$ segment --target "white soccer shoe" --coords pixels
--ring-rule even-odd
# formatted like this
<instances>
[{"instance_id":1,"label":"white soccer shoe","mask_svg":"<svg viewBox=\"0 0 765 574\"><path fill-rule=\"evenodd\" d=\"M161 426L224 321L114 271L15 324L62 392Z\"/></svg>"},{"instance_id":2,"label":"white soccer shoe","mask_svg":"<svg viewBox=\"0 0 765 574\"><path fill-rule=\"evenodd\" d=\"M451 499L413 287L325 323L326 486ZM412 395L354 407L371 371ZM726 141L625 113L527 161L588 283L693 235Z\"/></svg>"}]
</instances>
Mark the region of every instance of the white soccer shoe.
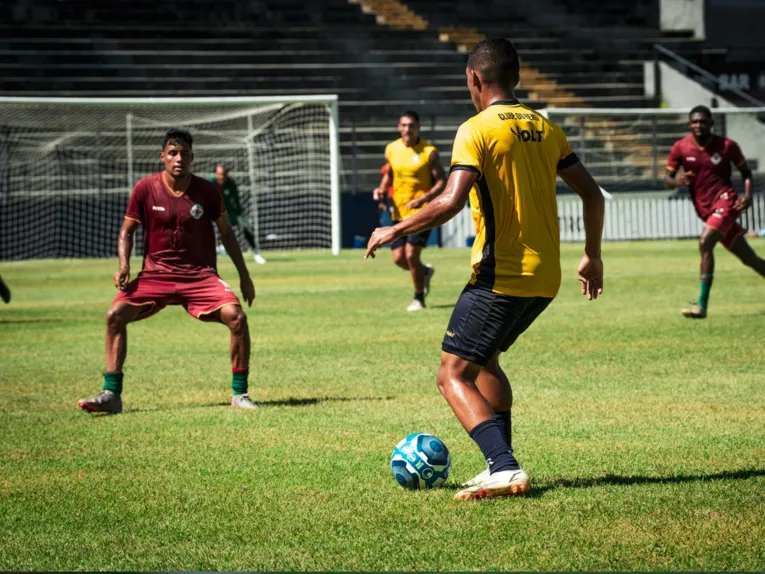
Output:
<instances>
[{"instance_id":1,"label":"white soccer shoe","mask_svg":"<svg viewBox=\"0 0 765 574\"><path fill-rule=\"evenodd\" d=\"M232 399L231 406L235 408L248 409L257 409L260 407L251 400L248 394L239 394L233 396Z\"/></svg>"},{"instance_id":2,"label":"white soccer shoe","mask_svg":"<svg viewBox=\"0 0 765 574\"><path fill-rule=\"evenodd\" d=\"M423 310L426 307L423 303L416 299L415 298L407 308L408 313L409 312L414 312Z\"/></svg>"},{"instance_id":3,"label":"white soccer shoe","mask_svg":"<svg viewBox=\"0 0 765 574\"><path fill-rule=\"evenodd\" d=\"M476 486L482 483L489 478L490 472L488 468L487 468L473 478L461 484L461 486L466 487L471 487Z\"/></svg>"},{"instance_id":4,"label":"white soccer shoe","mask_svg":"<svg viewBox=\"0 0 765 574\"><path fill-rule=\"evenodd\" d=\"M489 498L507 496L520 496L528 494L531 490L530 480L528 475L522 469L502 471L492 474L483 482L460 491L454 496L455 500L476 500L484 498Z\"/></svg>"},{"instance_id":5,"label":"white soccer shoe","mask_svg":"<svg viewBox=\"0 0 765 574\"><path fill-rule=\"evenodd\" d=\"M424 277L424 294L426 297L429 293L430 289L431 280L435 273L435 269L432 265L426 264L426 269Z\"/></svg>"}]
</instances>

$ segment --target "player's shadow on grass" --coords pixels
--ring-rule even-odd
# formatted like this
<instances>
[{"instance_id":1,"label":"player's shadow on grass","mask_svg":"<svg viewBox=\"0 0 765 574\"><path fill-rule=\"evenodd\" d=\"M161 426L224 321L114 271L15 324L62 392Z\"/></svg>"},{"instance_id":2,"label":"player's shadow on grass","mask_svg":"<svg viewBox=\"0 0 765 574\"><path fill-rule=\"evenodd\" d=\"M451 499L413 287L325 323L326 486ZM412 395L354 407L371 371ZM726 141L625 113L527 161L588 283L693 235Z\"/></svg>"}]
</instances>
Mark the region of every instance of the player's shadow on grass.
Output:
<instances>
[{"instance_id":1,"label":"player's shadow on grass","mask_svg":"<svg viewBox=\"0 0 765 574\"><path fill-rule=\"evenodd\" d=\"M343 402L384 401L393 400L395 397L388 396L386 397L326 397L290 398L279 400L258 400L254 396L253 399L260 407L277 407L281 406L296 407L310 406L320 404L326 402ZM231 402L215 402L213 403L191 404L176 406L128 409L124 412L131 413L154 412L158 411L219 407L230 406Z\"/></svg>"},{"instance_id":2,"label":"player's shadow on grass","mask_svg":"<svg viewBox=\"0 0 765 574\"><path fill-rule=\"evenodd\" d=\"M394 397L326 397L304 398L290 398L281 400L263 401L257 401L258 405L267 407L280 406L309 406L327 402L339 402L362 401L385 401L392 400Z\"/></svg>"},{"instance_id":3,"label":"player's shadow on grass","mask_svg":"<svg viewBox=\"0 0 765 574\"><path fill-rule=\"evenodd\" d=\"M11 324L44 323L59 323L64 322L64 319L54 318L27 318L25 319L0 319L0 324Z\"/></svg>"},{"instance_id":4,"label":"player's shadow on grass","mask_svg":"<svg viewBox=\"0 0 765 574\"><path fill-rule=\"evenodd\" d=\"M734 314L731 316L736 317L754 317L765 316L765 310L761 310L759 311L755 311L747 313L740 313Z\"/></svg>"},{"instance_id":5,"label":"player's shadow on grass","mask_svg":"<svg viewBox=\"0 0 765 574\"><path fill-rule=\"evenodd\" d=\"M456 305L453 303L451 304L431 305L426 306L431 309L447 309L452 308Z\"/></svg>"},{"instance_id":6,"label":"player's shadow on grass","mask_svg":"<svg viewBox=\"0 0 765 574\"><path fill-rule=\"evenodd\" d=\"M532 492L525 498L539 498L550 492L558 489L589 488L614 485L619 486L626 486L648 484L675 484L693 482L700 482L716 480L744 480L752 478L765 476L765 469L745 469L747 470L725 471L713 474L696 475L662 476L657 477L608 475L595 478L555 479L545 483L535 483L532 478ZM464 487L455 484L450 484L444 487L453 490L460 490Z\"/></svg>"},{"instance_id":7,"label":"player's shadow on grass","mask_svg":"<svg viewBox=\"0 0 765 574\"><path fill-rule=\"evenodd\" d=\"M292 397L275 401L260 401L254 396L253 399L259 407L307 407L323 403L338 402L363 401L391 401L395 397L308 397L300 399ZM231 403L222 401L215 403L200 403L188 405L163 406L131 409L125 409L125 414L149 413L153 413L161 411L171 411L187 409L208 409L212 407L230 407Z\"/></svg>"},{"instance_id":8,"label":"player's shadow on grass","mask_svg":"<svg viewBox=\"0 0 765 574\"><path fill-rule=\"evenodd\" d=\"M700 482L716 480L744 480L752 478L765 476L765 469L747 469L745 470L727 471L711 474L703 474L668 476L629 476L611 475L595 478L558 479L532 487L531 497L540 497L548 492L562 488L588 488L613 485L620 486L626 486L648 484L676 484L692 482Z\"/></svg>"}]
</instances>

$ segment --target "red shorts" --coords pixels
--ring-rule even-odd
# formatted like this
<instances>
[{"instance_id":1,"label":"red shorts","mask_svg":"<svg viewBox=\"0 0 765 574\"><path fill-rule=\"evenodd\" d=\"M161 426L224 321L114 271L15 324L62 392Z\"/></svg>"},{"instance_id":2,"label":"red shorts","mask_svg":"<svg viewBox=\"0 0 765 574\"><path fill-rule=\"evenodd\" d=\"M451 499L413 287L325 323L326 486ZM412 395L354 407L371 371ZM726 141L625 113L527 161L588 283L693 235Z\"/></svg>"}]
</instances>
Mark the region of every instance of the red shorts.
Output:
<instances>
[{"instance_id":1,"label":"red shorts","mask_svg":"<svg viewBox=\"0 0 765 574\"><path fill-rule=\"evenodd\" d=\"M194 276L187 276L164 274L141 274L114 297L113 303L122 302L136 306L153 305L135 320L145 319L155 314L168 305L182 305L188 313L197 318L215 311L228 304L240 305L240 301L228 284L215 273L210 272Z\"/></svg>"},{"instance_id":2,"label":"red shorts","mask_svg":"<svg viewBox=\"0 0 765 574\"><path fill-rule=\"evenodd\" d=\"M738 237L745 235L746 231L737 221L740 214L734 207L737 197L734 192L725 192L715 202L712 207L711 213L705 218L705 225L716 230L722 235L722 243L726 248L730 248Z\"/></svg>"}]
</instances>

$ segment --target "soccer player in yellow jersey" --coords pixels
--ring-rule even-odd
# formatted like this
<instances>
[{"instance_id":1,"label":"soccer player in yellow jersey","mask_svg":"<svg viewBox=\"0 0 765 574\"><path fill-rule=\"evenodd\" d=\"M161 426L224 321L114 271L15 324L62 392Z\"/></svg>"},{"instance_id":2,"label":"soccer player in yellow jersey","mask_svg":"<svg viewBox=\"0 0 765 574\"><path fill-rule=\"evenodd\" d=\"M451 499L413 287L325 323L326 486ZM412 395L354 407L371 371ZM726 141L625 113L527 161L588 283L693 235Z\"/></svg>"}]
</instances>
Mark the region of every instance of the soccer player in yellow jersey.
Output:
<instances>
[{"instance_id":1,"label":"soccer player in yellow jersey","mask_svg":"<svg viewBox=\"0 0 765 574\"><path fill-rule=\"evenodd\" d=\"M444 192L423 210L396 225L376 229L369 240L366 256L374 256L375 249L395 239L443 224L460 212L469 196L477 234L471 256L472 276L457 301L443 340L441 363L437 378L438 388L467 432L483 452L488 468L470 481L454 497L460 500L526 494L531 490L529 477L520 467L512 451L511 414L513 391L498 359L548 306L559 290L561 275L555 180L557 173L582 198L586 243L578 271L582 294L594 300L602 293L603 281L601 246L604 206L601 191L570 147L561 128L514 99L514 89L519 79L519 59L511 42L502 38L479 42L471 51L466 70L468 88L478 114L461 125L455 138L449 178Z\"/></svg>"},{"instance_id":2,"label":"soccer player in yellow jersey","mask_svg":"<svg viewBox=\"0 0 765 574\"><path fill-rule=\"evenodd\" d=\"M398 223L415 214L443 191L446 180L445 173L440 163L437 149L427 141L419 137L420 123L418 114L413 111L406 111L399 118L398 128L401 138L387 145L385 151L386 164L383 168L383 175L380 185L373 191L373 200L378 201L384 199L386 192L392 183L394 191L391 199L393 224ZM425 306L425 297L429 291L431 279L435 271L433 267L421 263L421 252L427 243L430 233L430 229L420 232L398 237L391 247L393 260L395 264L404 270L410 271L414 289L414 298L407 311L421 311Z\"/></svg>"}]
</instances>

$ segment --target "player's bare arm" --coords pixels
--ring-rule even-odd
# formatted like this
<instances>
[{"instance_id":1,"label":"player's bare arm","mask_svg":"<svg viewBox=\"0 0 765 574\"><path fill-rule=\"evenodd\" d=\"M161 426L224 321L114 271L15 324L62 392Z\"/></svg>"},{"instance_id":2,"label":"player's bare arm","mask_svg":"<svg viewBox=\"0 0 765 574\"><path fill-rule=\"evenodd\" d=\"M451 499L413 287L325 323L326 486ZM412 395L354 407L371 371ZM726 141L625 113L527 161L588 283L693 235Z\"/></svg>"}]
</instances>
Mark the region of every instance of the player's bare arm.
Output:
<instances>
[{"instance_id":1,"label":"player's bare arm","mask_svg":"<svg viewBox=\"0 0 765 574\"><path fill-rule=\"evenodd\" d=\"M114 281L115 287L121 290L128 284L130 277L130 255L133 249L135 232L139 225L139 222L125 217L118 238L118 251L119 269L114 275Z\"/></svg>"},{"instance_id":2,"label":"player's bare arm","mask_svg":"<svg viewBox=\"0 0 765 574\"><path fill-rule=\"evenodd\" d=\"M386 157L385 168L379 186L373 190L373 199L376 201L380 201L385 198L386 192L390 187L392 183L393 179L391 167Z\"/></svg>"},{"instance_id":3,"label":"player's bare arm","mask_svg":"<svg viewBox=\"0 0 765 574\"><path fill-rule=\"evenodd\" d=\"M579 195L583 203L583 217L586 237L585 252L578 268L578 278L582 285L582 294L587 296L589 300L596 299L603 291L603 263L601 257L601 242L604 218L605 205L603 196L599 186L581 163L577 163L566 168L559 170L558 173L568 186Z\"/></svg>"},{"instance_id":4,"label":"player's bare arm","mask_svg":"<svg viewBox=\"0 0 765 574\"><path fill-rule=\"evenodd\" d=\"M219 230L221 241L235 266L239 274L242 296L250 307L256 296L255 289L247 268L240 248L229 219L227 213L224 212L215 222Z\"/></svg>"},{"instance_id":5,"label":"player's bare arm","mask_svg":"<svg viewBox=\"0 0 765 574\"><path fill-rule=\"evenodd\" d=\"M431 175L434 183L431 189L424 195L411 201L406 204L406 208L417 208L431 201L441 193L445 189L446 181L446 175L443 166L441 165L438 152L435 150L431 152L429 160Z\"/></svg>"},{"instance_id":6,"label":"player's bare arm","mask_svg":"<svg viewBox=\"0 0 765 574\"><path fill-rule=\"evenodd\" d=\"M678 187L685 186L690 184L695 174L690 171L685 171L679 172L676 170L667 170L664 177L664 186L669 189L674 189Z\"/></svg>"},{"instance_id":7,"label":"player's bare arm","mask_svg":"<svg viewBox=\"0 0 765 574\"><path fill-rule=\"evenodd\" d=\"M740 212L746 211L751 204L752 198L752 173L745 161L738 166L736 166L742 176L744 183L744 195L738 197L734 205L735 209Z\"/></svg>"},{"instance_id":8,"label":"player's bare arm","mask_svg":"<svg viewBox=\"0 0 765 574\"><path fill-rule=\"evenodd\" d=\"M365 255L365 259L370 256L374 258L376 249L383 245L401 237L434 228L448 221L457 215L464 207L471 189L477 177L477 172L465 170L454 170L450 176L443 192L424 208L415 214L394 226L377 228L370 237Z\"/></svg>"}]
</instances>

